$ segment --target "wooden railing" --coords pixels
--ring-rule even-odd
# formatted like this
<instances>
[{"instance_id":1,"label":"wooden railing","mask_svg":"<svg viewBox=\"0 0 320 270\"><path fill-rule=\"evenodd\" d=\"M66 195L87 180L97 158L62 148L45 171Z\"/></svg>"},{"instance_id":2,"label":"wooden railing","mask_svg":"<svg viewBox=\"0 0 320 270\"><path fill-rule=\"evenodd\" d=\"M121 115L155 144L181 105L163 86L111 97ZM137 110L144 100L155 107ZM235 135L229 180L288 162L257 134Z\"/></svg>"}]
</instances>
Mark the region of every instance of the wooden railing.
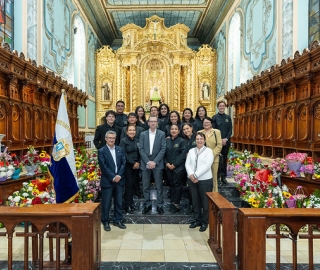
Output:
<instances>
[{"instance_id":1,"label":"wooden railing","mask_svg":"<svg viewBox=\"0 0 320 270\"><path fill-rule=\"evenodd\" d=\"M216 192L211 192L207 194L209 201L209 236L208 243L215 257L215 258L221 269L227 269L229 270L236 269L236 224L235 224L237 208L233 205L226 199L220 194Z\"/></svg>"},{"instance_id":2,"label":"wooden railing","mask_svg":"<svg viewBox=\"0 0 320 270\"><path fill-rule=\"evenodd\" d=\"M280 259L281 253L281 249L280 242L281 238L288 238L292 240L292 268L293 270L297 269L297 239L299 238L308 240L308 245L309 249L308 254L308 269L314 269L313 254L313 239L320 239L320 235L314 235L312 227L309 225L308 232L298 235L300 229L307 224L319 224L320 222L320 209L299 209L295 208L291 209L287 208L283 209L238 208L238 247L239 269L247 270L266 269L266 238L276 238L276 269L281 269ZM280 224L286 225L291 231L287 234L280 232ZM276 227L275 234L267 234L267 229L275 223Z\"/></svg>"},{"instance_id":3,"label":"wooden railing","mask_svg":"<svg viewBox=\"0 0 320 270\"><path fill-rule=\"evenodd\" d=\"M29 253L29 239L31 236L32 246L32 265L40 269L73 269L77 270L86 269L99 269L101 261L101 230L100 205L95 203L85 204L66 204L44 205L36 205L32 207L0 207L0 222L4 225L6 230L0 233L0 237L7 237L8 259L8 269L13 269L13 239L16 226L23 222L24 226L23 232L16 232L15 237L24 237L24 269L29 269L28 263ZM49 261L44 260L45 239L49 240ZM61 243L65 245L64 260L61 260L62 256L60 257ZM53 238L56 242L55 262L53 259Z\"/></svg>"}]
</instances>

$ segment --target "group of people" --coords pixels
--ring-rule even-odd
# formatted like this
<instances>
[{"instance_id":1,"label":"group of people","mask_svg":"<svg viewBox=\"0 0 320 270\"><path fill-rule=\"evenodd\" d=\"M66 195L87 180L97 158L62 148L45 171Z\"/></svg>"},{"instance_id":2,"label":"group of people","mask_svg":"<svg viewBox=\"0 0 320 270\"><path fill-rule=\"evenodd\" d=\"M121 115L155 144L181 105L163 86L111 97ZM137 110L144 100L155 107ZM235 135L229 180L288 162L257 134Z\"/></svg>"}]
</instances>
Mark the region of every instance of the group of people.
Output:
<instances>
[{"instance_id":1,"label":"group of people","mask_svg":"<svg viewBox=\"0 0 320 270\"><path fill-rule=\"evenodd\" d=\"M184 108L181 117L178 111L170 111L168 104L162 104L158 107L154 106L150 107L150 115L147 121L144 107L138 106L135 111L124 115L125 103L121 100L116 103L116 111L108 110L105 115L105 123L97 127L94 138L94 143L98 151L98 158L101 171L102 209L101 220L106 231L110 231L109 216L112 199L114 199L114 210L113 225L123 229L127 228L122 221L122 198L124 198L126 213L132 213L136 208L133 202L134 193L144 197L144 206L141 214L147 214L152 208L152 202L150 198L150 187L152 176L154 180L157 192L157 211L160 215L164 214L163 203L163 178L169 183L168 195L171 200L170 212L174 213L179 211L183 183L187 182L191 198L194 214L194 222L190 225L190 229L200 226L200 231L205 231L208 224L208 202L205 192L218 191L218 185L226 183L226 164L232 132L232 122L230 116L225 114L226 104L223 100L217 103L218 113L211 118L207 116L207 112L205 106L198 106L195 117L191 108ZM219 168L219 153L223 154L224 166ZM140 175L142 180L142 193L139 186Z\"/></svg>"}]
</instances>

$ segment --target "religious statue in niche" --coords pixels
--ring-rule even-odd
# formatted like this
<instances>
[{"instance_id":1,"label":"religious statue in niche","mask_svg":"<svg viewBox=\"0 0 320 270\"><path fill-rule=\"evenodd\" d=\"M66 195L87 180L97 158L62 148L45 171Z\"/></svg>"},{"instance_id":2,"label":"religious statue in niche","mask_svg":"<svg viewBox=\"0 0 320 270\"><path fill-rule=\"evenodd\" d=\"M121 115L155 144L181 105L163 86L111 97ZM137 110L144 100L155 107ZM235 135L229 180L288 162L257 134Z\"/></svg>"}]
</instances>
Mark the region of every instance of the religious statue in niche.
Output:
<instances>
[{"instance_id":1,"label":"religious statue in niche","mask_svg":"<svg viewBox=\"0 0 320 270\"><path fill-rule=\"evenodd\" d=\"M203 82L202 85L201 89L202 95L202 99L205 100L209 100L210 98L210 84L207 82Z\"/></svg>"},{"instance_id":2,"label":"religious statue in niche","mask_svg":"<svg viewBox=\"0 0 320 270\"><path fill-rule=\"evenodd\" d=\"M102 99L105 100L110 100L111 96L110 98L111 92L111 83L108 82L104 82L102 86Z\"/></svg>"},{"instance_id":3,"label":"religious statue in niche","mask_svg":"<svg viewBox=\"0 0 320 270\"><path fill-rule=\"evenodd\" d=\"M161 99L162 95L161 90L164 89L165 83L165 72L164 67L162 62L156 59L152 59L148 64L147 66L146 73L146 77L147 89L150 89L149 92L150 101L153 101L154 104L157 100L159 102Z\"/></svg>"}]
</instances>

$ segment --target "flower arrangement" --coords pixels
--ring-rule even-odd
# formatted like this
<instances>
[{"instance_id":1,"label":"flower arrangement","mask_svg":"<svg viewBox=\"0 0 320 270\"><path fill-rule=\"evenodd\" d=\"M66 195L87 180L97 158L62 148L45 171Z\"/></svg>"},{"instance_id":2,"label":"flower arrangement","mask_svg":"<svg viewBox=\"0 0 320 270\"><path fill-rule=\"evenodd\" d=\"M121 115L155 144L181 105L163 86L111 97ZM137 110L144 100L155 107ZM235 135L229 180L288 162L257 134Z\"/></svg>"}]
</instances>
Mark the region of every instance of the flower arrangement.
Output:
<instances>
[{"instance_id":1,"label":"flower arrangement","mask_svg":"<svg viewBox=\"0 0 320 270\"><path fill-rule=\"evenodd\" d=\"M310 195L309 200L309 205L306 207L312 208L310 207L316 208L320 208L320 189L317 189Z\"/></svg>"},{"instance_id":2,"label":"flower arrangement","mask_svg":"<svg viewBox=\"0 0 320 270\"><path fill-rule=\"evenodd\" d=\"M79 195L78 202L94 201L96 198L100 189L100 185L101 171L99 167L98 160L97 150L87 151L84 147L80 147L76 149L75 154L76 165L78 181L79 189Z\"/></svg>"},{"instance_id":3,"label":"flower arrangement","mask_svg":"<svg viewBox=\"0 0 320 270\"><path fill-rule=\"evenodd\" d=\"M291 153L286 156L286 158L285 158L287 162L293 161L294 162L302 162L307 158L307 154L305 153L301 153L293 152L295 153Z\"/></svg>"},{"instance_id":4,"label":"flower arrangement","mask_svg":"<svg viewBox=\"0 0 320 270\"><path fill-rule=\"evenodd\" d=\"M12 159L11 155L7 152L7 146L3 152L0 152L0 178L5 179L10 178L12 175L15 169L12 163Z\"/></svg>"},{"instance_id":5,"label":"flower arrangement","mask_svg":"<svg viewBox=\"0 0 320 270\"><path fill-rule=\"evenodd\" d=\"M26 166L40 165L40 159L38 154L34 147L30 145L28 148L27 152L23 155L22 159L22 163Z\"/></svg>"},{"instance_id":6,"label":"flower arrangement","mask_svg":"<svg viewBox=\"0 0 320 270\"><path fill-rule=\"evenodd\" d=\"M151 106L149 102L147 102L144 107L145 112L149 113L150 111Z\"/></svg>"},{"instance_id":7,"label":"flower arrangement","mask_svg":"<svg viewBox=\"0 0 320 270\"><path fill-rule=\"evenodd\" d=\"M304 161L303 162L302 166L300 168L300 172L305 173L303 174L308 174L313 175L314 171L314 161L312 157L306 157Z\"/></svg>"},{"instance_id":8,"label":"flower arrangement","mask_svg":"<svg viewBox=\"0 0 320 270\"><path fill-rule=\"evenodd\" d=\"M314 176L316 179L320 179L320 165L319 161L317 162L315 162L314 165Z\"/></svg>"},{"instance_id":9,"label":"flower arrangement","mask_svg":"<svg viewBox=\"0 0 320 270\"><path fill-rule=\"evenodd\" d=\"M33 184L31 180L30 182L24 182L22 188L18 191L13 192L13 194L8 198L7 203L8 206L25 207L31 206L35 204L51 204L55 203L55 196L53 190L50 190L46 189L46 190L41 192L36 184Z\"/></svg>"},{"instance_id":10,"label":"flower arrangement","mask_svg":"<svg viewBox=\"0 0 320 270\"><path fill-rule=\"evenodd\" d=\"M14 167L16 169L22 169L23 165L21 162L20 158L14 153L11 154L12 163L11 163Z\"/></svg>"},{"instance_id":11,"label":"flower arrangement","mask_svg":"<svg viewBox=\"0 0 320 270\"><path fill-rule=\"evenodd\" d=\"M288 171L288 166L286 160L282 158L277 158L273 160L270 166L271 168L271 170L275 170L278 173L287 173Z\"/></svg>"},{"instance_id":12,"label":"flower arrangement","mask_svg":"<svg viewBox=\"0 0 320 270\"><path fill-rule=\"evenodd\" d=\"M51 163L51 158L49 154L44 150L43 149L39 155L39 162L40 162L39 164L42 172L45 173L47 172L48 168L48 167Z\"/></svg>"}]
</instances>

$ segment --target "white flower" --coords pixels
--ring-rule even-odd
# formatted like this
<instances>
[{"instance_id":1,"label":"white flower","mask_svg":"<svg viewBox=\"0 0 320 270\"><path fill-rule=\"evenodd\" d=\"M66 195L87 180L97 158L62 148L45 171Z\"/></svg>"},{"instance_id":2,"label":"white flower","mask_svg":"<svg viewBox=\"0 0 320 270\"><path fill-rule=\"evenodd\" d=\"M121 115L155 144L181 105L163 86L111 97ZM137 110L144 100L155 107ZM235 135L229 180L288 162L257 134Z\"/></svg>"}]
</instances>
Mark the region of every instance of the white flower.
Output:
<instances>
[{"instance_id":1,"label":"white flower","mask_svg":"<svg viewBox=\"0 0 320 270\"><path fill-rule=\"evenodd\" d=\"M13 200L15 202L19 202L21 198L20 196L16 196Z\"/></svg>"},{"instance_id":2,"label":"white flower","mask_svg":"<svg viewBox=\"0 0 320 270\"><path fill-rule=\"evenodd\" d=\"M34 188L30 186L29 188L28 186L28 191L32 191L33 189Z\"/></svg>"},{"instance_id":3,"label":"white flower","mask_svg":"<svg viewBox=\"0 0 320 270\"><path fill-rule=\"evenodd\" d=\"M21 195L24 197L28 197L29 195L29 194L25 192Z\"/></svg>"},{"instance_id":4,"label":"white flower","mask_svg":"<svg viewBox=\"0 0 320 270\"><path fill-rule=\"evenodd\" d=\"M13 199L12 196L9 196L8 199L10 201Z\"/></svg>"},{"instance_id":5,"label":"white flower","mask_svg":"<svg viewBox=\"0 0 320 270\"><path fill-rule=\"evenodd\" d=\"M85 186L88 182L88 180L84 180L83 183Z\"/></svg>"},{"instance_id":6,"label":"white flower","mask_svg":"<svg viewBox=\"0 0 320 270\"><path fill-rule=\"evenodd\" d=\"M0 167L0 172L5 172L6 170L6 168L4 167Z\"/></svg>"},{"instance_id":7,"label":"white flower","mask_svg":"<svg viewBox=\"0 0 320 270\"><path fill-rule=\"evenodd\" d=\"M28 185L28 182L24 182L22 183L23 185L24 186Z\"/></svg>"}]
</instances>

